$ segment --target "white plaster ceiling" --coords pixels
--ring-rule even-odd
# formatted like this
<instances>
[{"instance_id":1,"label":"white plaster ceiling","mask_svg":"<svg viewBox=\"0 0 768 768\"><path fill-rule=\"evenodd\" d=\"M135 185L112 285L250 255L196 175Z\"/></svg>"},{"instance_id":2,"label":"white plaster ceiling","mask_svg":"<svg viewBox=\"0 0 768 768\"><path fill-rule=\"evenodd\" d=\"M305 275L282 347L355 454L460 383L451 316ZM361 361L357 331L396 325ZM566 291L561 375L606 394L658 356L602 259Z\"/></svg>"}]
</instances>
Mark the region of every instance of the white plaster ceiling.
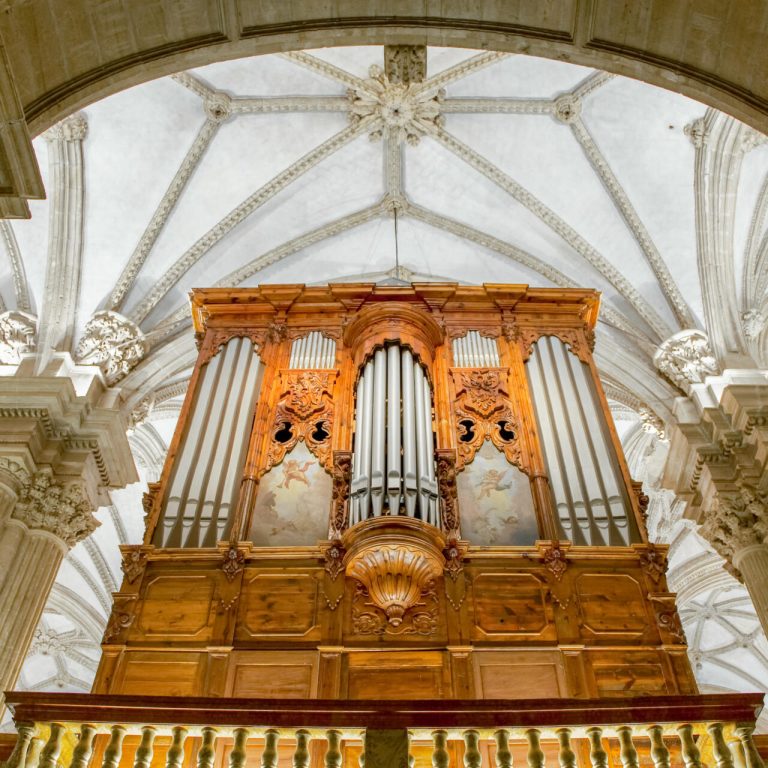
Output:
<instances>
[{"instance_id":1,"label":"white plaster ceiling","mask_svg":"<svg viewBox=\"0 0 768 768\"><path fill-rule=\"evenodd\" d=\"M83 143L84 237L77 291L42 307L56 193L45 137L34 141L49 200L30 202L32 220L2 224L18 243L16 272L8 236L0 239L0 297L7 309L21 308L17 265L27 274L30 309L40 320L76 303L76 342L94 311L111 308L139 324L151 344L148 355L120 383L128 412L141 423L130 438L143 479L155 479L169 440L195 356L186 293L197 286L366 279L374 281L389 276L395 264L394 207L398 209L399 274L407 279L592 286L604 292L596 355L636 477L646 477L658 438L655 432L678 392L652 365L653 350L663 339L686 326L707 330L700 241L710 235L696 216L696 195L704 175L686 127L713 111L687 98L638 82L555 61L451 49L429 49L423 99L430 100L441 87L442 126L430 126L414 146L392 135L371 141L375 123L296 168L290 182L275 189L275 179L331 139L350 132L350 92L366 92L370 66L384 64L382 47L330 49L225 62L138 86L85 108L89 134ZM101 510L103 524L87 546L79 544L63 566L20 687L82 689L90 685L110 592L120 579L118 541L139 541L142 519L139 487L115 495L114 510ZM738 315L752 308L744 255L765 245L768 147L748 130L736 191L726 198L723 211L734 222L733 239L718 256L736 267ZM699 629L703 615L727 604L738 624L744 589L720 584L687 599L683 620L692 648L710 655L699 671L703 684L745 690L746 680L727 675L710 660L731 641ZM221 93L261 114L233 114L219 125L208 119L204 104ZM555 117L551 100L577 93L581 117L570 124ZM261 203L232 227L226 218L261 188ZM689 550L676 568L700 558L706 547ZM184 175L174 201L168 192L177 173ZM759 686L768 690L768 672L760 667ZM753 665L742 653L735 665Z\"/></svg>"}]
</instances>

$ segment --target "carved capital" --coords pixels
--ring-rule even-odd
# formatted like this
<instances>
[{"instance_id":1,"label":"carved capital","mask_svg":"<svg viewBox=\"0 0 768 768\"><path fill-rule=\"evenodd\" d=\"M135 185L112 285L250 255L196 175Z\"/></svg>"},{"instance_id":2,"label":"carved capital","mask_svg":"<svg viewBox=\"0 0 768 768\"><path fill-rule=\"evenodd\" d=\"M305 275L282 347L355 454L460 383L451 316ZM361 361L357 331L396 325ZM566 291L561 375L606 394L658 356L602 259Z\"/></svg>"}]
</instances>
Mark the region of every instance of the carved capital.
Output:
<instances>
[{"instance_id":1,"label":"carved capital","mask_svg":"<svg viewBox=\"0 0 768 768\"><path fill-rule=\"evenodd\" d=\"M63 484L54 480L51 473L45 471L37 473L23 485L11 517L20 521L29 529L47 531L62 540L68 547L72 547L79 541L91 534L99 524L92 514L92 506L85 496L82 486L78 483Z\"/></svg>"},{"instance_id":2,"label":"carved capital","mask_svg":"<svg viewBox=\"0 0 768 768\"><path fill-rule=\"evenodd\" d=\"M385 64L384 69L386 77L391 83L400 84L406 84L422 82L426 78L427 68L427 53L426 46L420 45L386 45L384 49L384 56Z\"/></svg>"},{"instance_id":3,"label":"carved capital","mask_svg":"<svg viewBox=\"0 0 768 768\"><path fill-rule=\"evenodd\" d=\"M78 112L62 120L43 133L45 140L49 142L56 141L81 141L86 138L88 130L88 124L86 116L83 112Z\"/></svg>"},{"instance_id":4,"label":"carved capital","mask_svg":"<svg viewBox=\"0 0 768 768\"><path fill-rule=\"evenodd\" d=\"M0 363L12 365L18 364L21 360L21 355L31 349L34 345L36 330L36 322L34 316L18 311L7 311L0 314Z\"/></svg>"},{"instance_id":5,"label":"carved capital","mask_svg":"<svg viewBox=\"0 0 768 768\"><path fill-rule=\"evenodd\" d=\"M83 334L77 346L76 356L78 363L98 365L103 371L108 385L112 385L116 383L134 368L146 354L149 349L149 345L144 335L135 323L116 312L106 310L96 312L87 323Z\"/></svg>"},{"instance_id":6,"label":"carved capital","mask_svg":"<svg viewBox=\"0 0 768 768\"><path fill-rule=\"evenodd\" d=\"M768 542L768 496L743 483L736 492L726 493L721 492L717 496L715 507L707 516L699 531L723 557L731 561L734 554L743 549Z\"/></svg>"},{"instance_id":7,"label":"carved capital","mask_svg":"<svg viewBox=\"0 0 768 768\"><path fill-rule=\"evenodd\" d=\"M690 141L696 149L700 149L704 148L708 140L708 133L704 117L696 119L684 127L684 134L689 137Z\"/></svg>"},{"instance_id":8,"label":"carved capital","mask_svg":"<svg viewBox=\"0 0 768 768\"><path fill-rule=\"evenodd\" d=\"M692 384L702 383L707 376L720 374L721 370L715 358L705 333L696 329L686 329L671 336L659 346L654 356L654 363L659 371L674 384L688 395Z\"/></svg>"}]
</instances>

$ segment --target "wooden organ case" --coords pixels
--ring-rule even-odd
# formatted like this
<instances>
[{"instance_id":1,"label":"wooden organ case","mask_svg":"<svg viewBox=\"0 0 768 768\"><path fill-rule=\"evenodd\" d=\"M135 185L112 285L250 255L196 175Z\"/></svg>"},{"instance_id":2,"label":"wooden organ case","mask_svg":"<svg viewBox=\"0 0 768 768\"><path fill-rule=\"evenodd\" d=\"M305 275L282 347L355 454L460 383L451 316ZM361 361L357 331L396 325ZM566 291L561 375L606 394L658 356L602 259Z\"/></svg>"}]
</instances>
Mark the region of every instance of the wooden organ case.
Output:
<instances>
[{"instance_id":1,"label":"wooden organ case","mask_svg":"<svg viewBox=\"0 0 768 768\"><path fill-rule=\"evenodd\" d=\"M255 289L197 289L191 299L200 352L162 476L146 496L147 528L143 545L123 547L124 580L106 630L94 693L273 698L409 699L586 698L696 693L682 629L665 577L665 548L648 543L643 516L646 500L629 476L592 357L599 294L588 290L533 289L523 285L464 286L432 283L405 285L339 284L322 287L267 285Z\"/></svg>"}]
</instances>

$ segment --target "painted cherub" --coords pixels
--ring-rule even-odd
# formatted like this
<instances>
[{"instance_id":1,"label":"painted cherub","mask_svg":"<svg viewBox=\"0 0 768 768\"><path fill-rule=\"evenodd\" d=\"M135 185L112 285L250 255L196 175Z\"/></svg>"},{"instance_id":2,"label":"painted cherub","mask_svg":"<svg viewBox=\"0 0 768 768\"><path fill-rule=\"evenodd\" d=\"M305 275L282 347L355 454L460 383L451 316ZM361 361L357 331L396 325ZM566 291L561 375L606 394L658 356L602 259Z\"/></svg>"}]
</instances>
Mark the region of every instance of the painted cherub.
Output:
<instances>
[{"instance_id":1,"label":"painted cherub","mask_svg":"<svg viewBox=\"0 0 768 768\"><path fill-rule=\"evenodd\" d=\"M289 489L291 481L295 480L309 486L310 484L306 476L306 473L313 463L311 460L305 462L301 467L298 460L290 459L283 462L282 468L283 474L283 481L276 487Z\"/></svg>"},{"instance_id":2,"label":"painted cherub","mask_svg":"<svg viewBox=\"0 0 768 768\"><path fill-rule=\"evenodd\" d=\"M507 471L500 471L493 469L489 469L484 474L480 482L479 487L478 499L486 497L490 498L491 491L503 491L510 487L510 484L502 485L501 482Z\"/></svg>"}]
</instances>

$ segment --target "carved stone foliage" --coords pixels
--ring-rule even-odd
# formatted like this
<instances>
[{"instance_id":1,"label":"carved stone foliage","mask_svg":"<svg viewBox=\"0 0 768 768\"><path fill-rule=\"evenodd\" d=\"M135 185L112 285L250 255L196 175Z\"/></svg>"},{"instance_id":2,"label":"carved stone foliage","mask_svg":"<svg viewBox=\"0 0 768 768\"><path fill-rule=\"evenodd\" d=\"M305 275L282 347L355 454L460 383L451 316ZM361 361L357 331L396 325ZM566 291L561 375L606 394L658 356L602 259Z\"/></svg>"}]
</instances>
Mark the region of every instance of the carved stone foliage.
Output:
<instances>
[{"instance_id":1,"label":"carved stone foliage","mask_svg":"<svg viewBox=\"0 0 768 768\"><path fill-rule=\"evenodd\" d=\"M504 453L508 461L526 471L527 467L523 466L518 434L518 423L513 413L506 385L507 373L505 369L452 369L456 393L454 412L458 436L458 453L457 470L461 470L466 464L470 463L486 439L490 439L497 449Z\"/></svg>"},{"instance_id":2,"label":"carved stone foliage","mask_svg":"<svg viewBox=\"0 0 768 768\"><path fill-rule=\"evenodd\" d=\"M398 142L406 141L412 145L418 144L422 136L443 125L444 120L440 106L444 98L444 90L435 92L420 89L415 82L392 82L384 71L378 66L372 66L369 71L369 77L362 81L362 85L348 91L350 121L355 125L365 119L378 118L374 124L374 129L369 135L372 140L378 140L385 137Z\"/></svg>"},{"instance_id":3,"label":"carved stone foliage","mask_svg":"<svg viewBox=\"0 0 768 768\"><path fill-rule=\"evenodd\" d=\"M523 360L527 361L532 353L533 345L540 338L544 336L554 336L568 346L571 352L577 356L582 362L589 362L595 345L595 334L593 329L585 325L583 329L567 328L548 329L540 327L522 327L512 322L502 325L502 333L509 342L517 343L520 347Z\"/></svg>"},{"instance_id":4,"label":"carved stone foliage","mask_svg":"<svg viewBox=\"0 0 768 768\"><path fill-rule=\"evenodd\" d=\"M436 471L438 483L438 492L441 508L441 525L448 538L452 540L459 538L459 529L460 525L458 503L456 468L457 458L456 452L452 449L438 449L436 453Z\"/></svg>"},{"instance_id":5,"label":"carved stone foliage","mask_svg":"<svg viewBox=\"0 0 768 768\"><path fill-rule=\"evenodd\" d=\"M88 322L76 350L76 357L79 363L100 365L109 385L115 384L135 367L147 353L149 345L144 335L136 324L114 311L97 311Z\"/></svg>"},{"instance_id":6,"label":"carved stone foliage","mask_svg":"<svg viewBox=\"0 0 768 768\"><path fill-rule=\"evenodd\" d=\"M56 536L70 547L91 534L100 523L93 517L91 503L86 499L82 487L76 483L65 485L55 481L50 473L43 471L34 475L22 488L12 514L13 518L25 524L29 529L46 531Z\"/></svg>"},{"instance_id":7,"label":"carved stone foliage","mask_svg":"<svg viewBox=\"0 0 768 768\"><path fill-rule=\"evenodd\" d=\"M395 624L371 597L367 588L360 582L356 583L354 596L352 602L352 626L354 634L363 635L411 635L430 636L436 632L438 625L439 599L437 594L435 580L430 580L420 591L418 600L411 611Z\"/></svg>"},{"instance_id":8,"label":"carved stone foliage","mask_svg":"<svg viewBox=\"0 0 768 768\"><path fill-rule=\"evenodd\" d=\"M387 45L384 49L384 55L385 65L384 70L387 78L391 83L402 84L416 83L425 80L427 71L427 53L426 46L418 45Z\"/></svg>"},{"instance_id":9,"label":"carved stone foliage","mask_svg":"<svg viewBox=\"0 0 768 768\"><path fill-rule=\"evenodd\" d=\"M25 313L16 311L7 311L0 314L0 364L17 365L21 360L21 355L33 348L36 330L36 325L34 317Z\"/></svg>"},{"instance_id":10,"label":"carved stone foliage","mask_svg":"<svg viewBox=\"0 0 768 768\"><path fill-rule=\"evenodd\" d=\"M334 451L333 456L332 476L333 480L332 493L331 526L330 539L338 538L347 526L347 504L350 493L352 462L352 451Z\"/></svg>"},{"instance_id":11,"label":"carved stone foliage","mask_svg":"<svg viewBox=\"0 0 768 768\"><path fill-rule=\"evenodd\" d=\"M338 371L282 370L280 377L280 398L276 407L266 465L264 471L281 462L287 453L303 440L309 449L329 472L333 472L331 450L331 436L334 418L333 403L333 387Z\"/></svg>"},{"instance_id":12,"label":"carved stone foliage","mask_svg":"<svg viewBox=\"0 0 768 768\"><path fill-rule=\"evenodd\" d=\"M654 363L660 372L684 392L689 393L691 385L701 383L707 376L720 374L721 370L714 356L705 333L695 329L686 329L671 336L659 346L654 356Z\"/></svg>"},{"instance_id":13,"label":"carved stone foliage","mask_svg":"<svg viewBox=\"0 0 768 768\"><path fill-rule=\"evenodd\" d=\"M749 546L768 542L768 496L743 483L738 490L732 493L719 492L715 507L706 517L699 531L724 558L731 560L736 552Z\"/></svg>"}]
</instances>

